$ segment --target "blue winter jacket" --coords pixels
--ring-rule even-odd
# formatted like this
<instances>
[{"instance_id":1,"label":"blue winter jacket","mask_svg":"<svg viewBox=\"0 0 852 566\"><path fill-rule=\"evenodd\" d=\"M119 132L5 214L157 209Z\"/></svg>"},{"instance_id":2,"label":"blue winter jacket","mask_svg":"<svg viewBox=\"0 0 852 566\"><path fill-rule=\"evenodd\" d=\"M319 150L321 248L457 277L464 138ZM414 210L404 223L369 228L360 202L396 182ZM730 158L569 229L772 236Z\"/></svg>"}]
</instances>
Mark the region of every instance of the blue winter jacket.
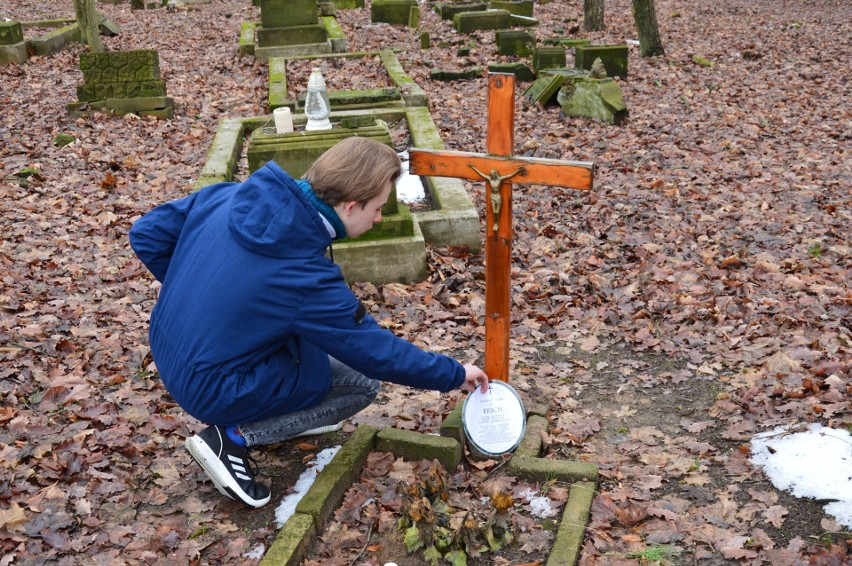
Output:
<instances>
[{"instance_id":1,"label":"blue winter jacket","mask_svg":"<svg viewBox=\"0 0 852 566\"><path fill-rule=\"evenodd\" d=\"M347 285L338 266L324 255L332 240L317 210L292 177L271 161L242 183L217 183L181 199L158 206L132 225L129 239L136 254L163 286L151 315L149 342L158 370L168 391L187 412L207 424L246 424L316 405L324 398L330 386L330 355L371 378L421 388L449 391L464 382L464 368L451 357L426 352L381 327L367 314Z\"/></svg>"}]
</instances>

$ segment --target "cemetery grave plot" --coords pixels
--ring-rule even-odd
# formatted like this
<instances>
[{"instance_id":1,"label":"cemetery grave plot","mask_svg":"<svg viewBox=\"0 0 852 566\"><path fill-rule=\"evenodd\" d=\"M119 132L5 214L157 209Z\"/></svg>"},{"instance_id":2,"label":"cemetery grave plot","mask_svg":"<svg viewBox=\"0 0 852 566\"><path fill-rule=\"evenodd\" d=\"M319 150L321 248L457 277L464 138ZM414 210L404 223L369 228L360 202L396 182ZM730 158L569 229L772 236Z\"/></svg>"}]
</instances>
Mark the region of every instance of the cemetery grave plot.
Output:
<instances>
[{"instance_id":1,"label":"cemetery grave plot","mask_svg":"<svg viewBox=\"0 0 852 566\"><path fill-rule=\"evenodd\" d=\"M493 565L501 559L503 564L544 563L547 559L570 487L562 482L529 482L499 471L499 462L468 462L454 470L447 470L437 461L407 461L390 452L374 451L369 454L359 479L347 491L332 520L307 551L303 566L344 566L350 564L383 564L390 562L412 566L425 566L465 555L469 566Z\"/></svg>"},{"instance_id":2,"label":"cemetery grave plot","mask_svg":"<svg viewBox=\"0 0 852 566\"><path fill-rule=\"evenodd\" d=\"M305 59L297 58L287 59L286 66L286 74L288 89L288 97L294 100L306 92L308 79L313 68L318 68L322 72L329 94L335 91L381 89L395 86L390 80L378 54L370 56L360 57L333 57L318 59Z\"/></svg>"},{"instance_id":3,"label":"cemetery grave plot","mask_svg":"<svg viewBox=\"0 0 852 566\"><path fill-rule=\"evenodd\" d=\"M407 121L404 117L394 117L384 120L388 127L394 150L401 155L412 146L411 137ZM247 134L241 146L239 156L234 173L233 181L241 181L247 178L251 172L248 155L250 131ZM413 212L436 210L435 202L429 184L420 179L422 189L423 199L406 203ZM334 127L339 127L344 124L352 124L357 126L374 125L376 120L368 116L352 118L342 123L333 121ZM275 127L272 117L261 122L257 127L261 129L266 133L274 133ZM297 129L304 128L301 124Z\"/></svg>"}]
</instances>

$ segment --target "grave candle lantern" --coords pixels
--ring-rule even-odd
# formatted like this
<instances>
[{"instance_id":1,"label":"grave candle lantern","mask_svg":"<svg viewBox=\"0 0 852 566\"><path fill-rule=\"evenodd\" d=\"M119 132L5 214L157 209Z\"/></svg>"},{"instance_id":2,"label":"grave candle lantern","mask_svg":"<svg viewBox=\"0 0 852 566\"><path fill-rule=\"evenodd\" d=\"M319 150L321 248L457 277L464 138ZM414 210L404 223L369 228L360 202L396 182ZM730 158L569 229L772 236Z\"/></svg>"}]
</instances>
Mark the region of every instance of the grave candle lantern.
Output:
<instances>
[{"instance_id":1,"label":"grave candle lantern","mask_svg":"<svg viewBox=\"0 0 852 566\"><path fill-rule=\"evenodd\" d=\"M308 131L325 130L333 128L328 118L330 114L330 107L329 100L327 95L325 82L319 68L314 68L309 78L305 103L305 114L308 119L305 129Z\"/></svg>"}]
</instances>

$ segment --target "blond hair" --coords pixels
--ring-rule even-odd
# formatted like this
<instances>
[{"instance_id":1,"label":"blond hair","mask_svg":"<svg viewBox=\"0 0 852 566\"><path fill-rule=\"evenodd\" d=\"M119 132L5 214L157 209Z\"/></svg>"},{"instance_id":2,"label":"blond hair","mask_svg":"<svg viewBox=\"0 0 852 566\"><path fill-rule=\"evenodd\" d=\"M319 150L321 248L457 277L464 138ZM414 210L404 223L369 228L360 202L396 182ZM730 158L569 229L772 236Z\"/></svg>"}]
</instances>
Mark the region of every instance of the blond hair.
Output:
<instances>
[{"instance_id":1,"label":"blond hair","mask_svg":"<svg viewBox=\"0 0 852 566\"><path fill-rule=\"evenodd\" d=\"M373 139L356 136L344 139L325 152L313 163L304 176L320 199L331 207L343 202L355 201L363 206L382 192L389 182L395 183L401 174L400 159L392 148Z\"/></svg>"}]
</instances>

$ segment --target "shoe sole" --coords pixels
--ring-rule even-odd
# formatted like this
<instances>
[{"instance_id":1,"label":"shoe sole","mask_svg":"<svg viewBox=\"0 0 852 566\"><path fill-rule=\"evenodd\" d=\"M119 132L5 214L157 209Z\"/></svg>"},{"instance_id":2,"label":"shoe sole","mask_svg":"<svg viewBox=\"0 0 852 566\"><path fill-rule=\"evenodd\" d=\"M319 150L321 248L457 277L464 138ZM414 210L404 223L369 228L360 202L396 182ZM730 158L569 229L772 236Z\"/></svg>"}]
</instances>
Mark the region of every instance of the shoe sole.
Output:
<instances>
[{"instance_id":1,"label":"shoe sole","mask_svg":"<svg viewBox=\"0 0 852 566\"><path fill-rule=\"evenodd\" d=\"M240 501L254 508L259 508L267 504L271 500L271 495L261 500L252 499L238 486L224 465L204 440L194 436L186 439L185 446L196 462L200 465L216 488L224 495L231 499Z\"/></svg>"}]
</instances>

